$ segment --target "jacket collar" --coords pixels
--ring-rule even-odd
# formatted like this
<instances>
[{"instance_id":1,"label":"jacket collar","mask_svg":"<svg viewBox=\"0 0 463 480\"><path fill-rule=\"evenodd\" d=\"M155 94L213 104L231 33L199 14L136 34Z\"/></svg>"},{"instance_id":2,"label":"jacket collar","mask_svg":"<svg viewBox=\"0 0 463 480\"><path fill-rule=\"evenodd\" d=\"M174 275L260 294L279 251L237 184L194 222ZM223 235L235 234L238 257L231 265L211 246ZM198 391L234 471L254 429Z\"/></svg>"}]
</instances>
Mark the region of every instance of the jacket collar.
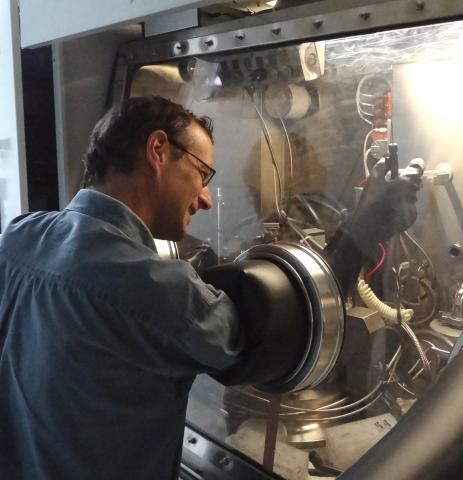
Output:
<instances>
[{"instance_id":1,"label":"jacket collar","mask_svg":"<svg viewBox=\"0 0 463 480\"><path fill-rule=\"evenodd\" d=\"M97 191L90 189L81 189L64 210L74 211L97 218L116 227L133 240L143 244L156 252L153 237L144 222L128 207L123 203L112 197Z\"/></svg>"}]
</instances>

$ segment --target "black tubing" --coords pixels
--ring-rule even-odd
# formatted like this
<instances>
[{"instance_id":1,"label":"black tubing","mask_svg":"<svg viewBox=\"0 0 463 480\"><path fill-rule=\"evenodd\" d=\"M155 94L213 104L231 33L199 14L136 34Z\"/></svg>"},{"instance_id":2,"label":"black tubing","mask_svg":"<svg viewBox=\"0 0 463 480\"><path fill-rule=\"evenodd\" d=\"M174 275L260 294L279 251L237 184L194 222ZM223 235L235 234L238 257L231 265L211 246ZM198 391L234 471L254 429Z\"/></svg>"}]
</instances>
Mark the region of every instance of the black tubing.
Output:
<instances>
[{"instance_id":1,"label":"black tubing","mask_svg":"<svg viewBox=\"0 0 463 480\"><path fill-rule=\"evenodd\" d=\"M418 400L395 427L357 462L337 479L340 480L447 480L463 478L463 356L461 352L446 366L438 380L428 391L424 397Z\"/></svg>"}]
</instances>

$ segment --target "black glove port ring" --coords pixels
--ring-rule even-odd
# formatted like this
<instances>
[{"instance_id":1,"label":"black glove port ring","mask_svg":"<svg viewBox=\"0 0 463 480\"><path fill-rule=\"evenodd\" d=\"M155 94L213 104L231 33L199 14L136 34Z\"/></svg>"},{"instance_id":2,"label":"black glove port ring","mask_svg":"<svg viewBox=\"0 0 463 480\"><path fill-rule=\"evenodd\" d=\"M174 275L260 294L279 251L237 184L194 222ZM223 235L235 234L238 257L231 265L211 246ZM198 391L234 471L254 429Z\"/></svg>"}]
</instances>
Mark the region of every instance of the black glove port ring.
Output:
<instances>
[{"instance_id":1,"label":"black glove port ring","mask_svg":"<svg viewBox=\"0 0 463 480\"><path fill-rule=\"evenodd\" d=\"M258 389L267 393L296 391L316 386L325 380L337 362L342 346L344 334L344 321L345 317L344 302L337 282L330 268L321 256L315 252L299 244L278 242L278 243L260 245L253 247L240 255L234 262L246 260L266 260L278 266L293 282L300 291L304 299L309 333L305 350L296 368L282 379L254 386Z\"/></svg>"}]
</instances>

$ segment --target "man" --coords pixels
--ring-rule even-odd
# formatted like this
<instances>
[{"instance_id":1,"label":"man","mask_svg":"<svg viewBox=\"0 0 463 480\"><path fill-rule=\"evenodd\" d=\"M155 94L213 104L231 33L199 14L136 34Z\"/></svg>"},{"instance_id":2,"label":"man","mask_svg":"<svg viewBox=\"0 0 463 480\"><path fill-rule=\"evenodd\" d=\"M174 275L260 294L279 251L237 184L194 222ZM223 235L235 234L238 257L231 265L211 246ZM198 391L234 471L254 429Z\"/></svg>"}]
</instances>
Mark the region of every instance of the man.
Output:
<instances>
[{"instance_id":1,"label":"man","mask_svg":"<svg viewBox=\"0 0 463 480\"><path fill-rule=\"evenodd\" d=\"M179 241L195 212L212 207L207 185L213 175L212 128L207 118L198 118L180 106L158 97L129 99L106 114L93 130L85 160L85 186L62 212L26 214L14 220L5 231L0 246L0 479L16 480L93 479L177 479L188 392L196 374L203 372L220 375L238 364L243 340L234 307L226 295L203 283L192 268L184 261L162 262L156 253L152 237ZM382 191L381 199L393 188L401 208L413 204L418 186L402 179L386 183L383 170L369 190ZM330 254L341 263L364 236L362 207L356 212L359 218L341 239L347 238L348 251L340 240ZM349 279L359 273L356 264L347 271ZM363 205L376 207L368 195ZM413 221L414 210L405 223ZM398 230L393 228L384 233L389 235Z\"/></svg>"},{"instance_id":2,"label":"man","mask_svg":"<svg viewBox=\"0 0 463 480\"><path fill-rule=\"evenodd\" d=\"M242 342L234 308L227 296L202 282L192 268L184 261L162 262L156 253L152 238L179 240L196 211L212 207L207 185L213 175L212 127L207 118L198 118L180 106L160 97L129 99L106 114L94 128L85 160L85 189L81 190L63 211L29 213L14 220L5 231L0 244L0 478L7 480L99 479L177 479L188 393L197 372L220 373L236 363Z\"/></svg>"}]
</instances>

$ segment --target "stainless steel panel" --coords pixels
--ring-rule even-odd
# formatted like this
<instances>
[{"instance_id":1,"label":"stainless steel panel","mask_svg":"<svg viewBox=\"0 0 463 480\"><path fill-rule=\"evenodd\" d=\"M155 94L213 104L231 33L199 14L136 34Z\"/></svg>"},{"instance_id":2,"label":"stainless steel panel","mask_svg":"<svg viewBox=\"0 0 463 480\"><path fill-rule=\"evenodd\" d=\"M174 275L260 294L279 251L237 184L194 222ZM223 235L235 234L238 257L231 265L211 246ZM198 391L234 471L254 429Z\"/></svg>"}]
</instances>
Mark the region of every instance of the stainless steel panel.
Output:
<instances>
[{"instance_id":1,"label":"stainless steel panel","mask_svg":"<svg viewBox=\"0 0 463 480\"><path fill-rule=\"evenodd\" d=\"M187 56L221 53L220 52L274 45L308 39L313 40L365 31L370 31L410 24L422 24L426 22L457 18L463 14L463 4L450 0L442 0L438 2L431 2L423 0L393 0L366 4L352 7L347 2L343 8L339 4L333 9L331 2L320 2L275 13L266 13L250 19L224 23L213 27L181 32L128 45L121 50L121 54L132 64L163 61L170 58L181 58Z\"/></svg>"}]
</instances>

